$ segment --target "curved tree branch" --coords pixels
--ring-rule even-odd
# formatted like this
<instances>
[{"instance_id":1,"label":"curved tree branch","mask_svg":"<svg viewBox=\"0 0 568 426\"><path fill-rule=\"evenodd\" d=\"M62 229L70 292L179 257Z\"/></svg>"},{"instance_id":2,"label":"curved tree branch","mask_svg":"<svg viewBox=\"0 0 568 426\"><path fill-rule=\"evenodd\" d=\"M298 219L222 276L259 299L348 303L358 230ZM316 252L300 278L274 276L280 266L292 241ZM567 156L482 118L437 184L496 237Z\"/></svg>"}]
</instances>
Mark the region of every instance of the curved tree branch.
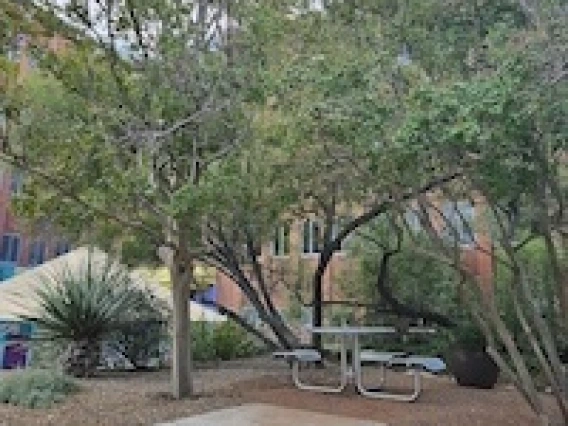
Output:
<instances>
[{"instance_id":1,"label":"curved tree branch","mask_svg":"<svg viewBox=\"0 0 568 426\"><path fill-rule=\"evenodd\" d=\"M432 322L444 327L454 327L456 323L449 318L439 313L415 308L408 304L402 302L394 296L392 289L388 285L389 262L394 256L400 252L400 246L393 250L384 252L381 259L377 279L376 287L379 294L386 304L390 306L395 314L402 317L416 319L421 318L427 321Z\"/></svg>"}]
</instances>

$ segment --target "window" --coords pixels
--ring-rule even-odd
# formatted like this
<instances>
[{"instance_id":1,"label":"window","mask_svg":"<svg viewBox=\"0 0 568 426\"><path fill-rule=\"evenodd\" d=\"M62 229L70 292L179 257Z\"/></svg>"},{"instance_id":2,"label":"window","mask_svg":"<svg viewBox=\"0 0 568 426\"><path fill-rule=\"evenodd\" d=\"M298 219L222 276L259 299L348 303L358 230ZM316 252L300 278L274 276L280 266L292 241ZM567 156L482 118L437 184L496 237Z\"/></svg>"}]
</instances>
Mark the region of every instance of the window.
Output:
<instances>
[{"instance_id":1,"label":"window","mask_svg":"<svg viewBox=\"0 0 568 426\"><path fill-rule=\"evenodd\" d=\"M35 241L30 244L29 257L28 262L30 266L35 266L44 263L45 259L45 251L46 245L44 241Z\"/></svg>"},{"instance_id":2,"label":"window","mask_svg":"<svg viewBox=\"0 0 568 426\"><path fill-rule=\"evenodd\" d=\"M332 241L337 237L339 233L347 223L349 223L353 218L345 216L344 217L340 217L335 220L332 226ZM348 245L352 236L352 232L341 242L340 246L339 251L343 251Z\"/></svg>"},{"instance_id":3,"label":"window","mask_svg":"<svg viewBox=\"0 0 568 426\"><path fill-rule=\"evenodd\" d=\"M303 229L303 250L302 250L304 254L312 254L319 253L321 249L321 229L320 224L316 221L312 220L308 220L304 222Z\"/></svg>"},{"instance_id":4,"label":"window","mask_svg":"<svg viewBox=\"0 0 568 426\"><path fill-rule=\"evenodd\" d=\"M20 239L19 235L12 235L8 234L2 236L2 244L0 248L0 261L13 262L17 263L19 258L20 244Z\"/></svg>"},{"instance_id":5,"label":"window","mask_svg":"<svg viewBox=\"0 0 568 426\"><path fill-rule=\"evenodd\" d=\"M272 256L286 256L290 254L290 228L287 224L276 228L274 238L272 242Z\"/></svg>"},{"instance_id":6,"label":"window","mask_svg":"<svg viewBox=\"0 0 568 426\"><path fill-rule=\"evenodd\" d=\"M12 195L16 195L21 194L23 187L23 176L22 172L17 170L13 170L12 172L11 179L11 193Z\"/></svg>"},{"instance_id":7,"label":"window","mask_svg":"<svg viewBox=\"0 0 568 426\"><path fill-rule=\"evenodd\" d=\"M451 241L454 241L457 236L458 243L464 245L471 245L474 241L474 225L473 221L474 217L474 207L469 201L460 201L458 202L446 202L443 206L442 213L445 218L443 224L442 235Z\"/></svg>"},{"instance_id":8,"label":"window","mask_svg":"<svg viewBox=\"0 0 568 426\"><path fill-rule=\"evenodd\" d=\"M60 241L56 243L55 253L55 257L60 256L69 253L70 249L70 244L64 241Z\"/></svg>"}]
</instances>

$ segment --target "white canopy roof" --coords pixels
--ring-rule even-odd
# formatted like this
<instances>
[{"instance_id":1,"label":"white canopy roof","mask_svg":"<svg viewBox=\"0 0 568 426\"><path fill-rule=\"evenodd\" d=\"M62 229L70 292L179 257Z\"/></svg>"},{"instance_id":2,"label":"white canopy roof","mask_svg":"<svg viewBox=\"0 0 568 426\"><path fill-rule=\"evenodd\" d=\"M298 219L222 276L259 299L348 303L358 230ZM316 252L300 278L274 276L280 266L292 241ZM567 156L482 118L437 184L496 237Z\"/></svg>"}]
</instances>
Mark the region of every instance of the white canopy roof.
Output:
<instances>
[{"instance_id":1,"label":"white canopy roof","mask_svg":"<svg viewBox=\"0 0 568 426\"><path fill-rule=\"evenodd\" d=\"M35 292L45 281L43 277L56 275L65 271L72 273L81 273L87 265L89 253L91 257L91 268L101 268L108 263L108 255L97 249L83 247L49 261L43 264L25 271L7 280L0 283L0 320L17 320L20 315L32 316L38 307ZM159 284L149 281L140 274L133 270L130 274L135 283L151 292L158 298L172 307L171 292ZM190 302L190 317L192 321L205 321L212 322L225 321L226 317L195 302Z\"/></svg>"}]
</instances>

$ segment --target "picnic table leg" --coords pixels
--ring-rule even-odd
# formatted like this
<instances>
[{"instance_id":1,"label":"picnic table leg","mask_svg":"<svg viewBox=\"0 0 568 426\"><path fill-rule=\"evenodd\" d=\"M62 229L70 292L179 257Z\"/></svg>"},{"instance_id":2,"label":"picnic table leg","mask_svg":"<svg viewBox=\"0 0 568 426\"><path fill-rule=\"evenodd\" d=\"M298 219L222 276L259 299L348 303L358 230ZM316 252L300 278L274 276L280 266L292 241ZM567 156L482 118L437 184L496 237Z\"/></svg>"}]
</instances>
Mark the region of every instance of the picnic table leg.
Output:
<instances>
[{"instance_id":1,"label":"picnic table leg","mask_svg":"<svg viewBox=\"0 0 568 426\"><path fill-rule=\"evenodd\" d=\"M342 379L345 383L346 386L348 373L347 358L347 344L346 337L343 333L340 338L341 342L340 362L341 366L341 371Z\"/></svg>"},{"instance_id":2,"label":"picnic table leg","mask_svg":"<svg viewBox=\"0 0 568 426\"><path fill-rule=\"evenodd\" d=\"M381 391L370 390L364 387L362 382L361 365L359 359L359 367L357 371L356 384L358 390L361 395L370 398L381 399L385 399L404 402L412 402L416 401L420 394L422 389L421 376L419 369L413 369L413 384L414 386L412 394L395 394L380 390ZM387 368L383 364L382 369Z\"/></svg>"},{"instance_id":3,"label":"picnic table leg","mask_svg":"<svg viewBox=\"0 0 568 426\"><path fill-rule=\"evenodd\" d=\"M395 394L380 390L378 391L368 389L363 385L362 380L361 350L359 340L359 336L355 333L353 336L353 349L352 366L354 373L355 384L357 389L362 396L378 399L386 399L405 402L413 402L418 398L421 392L421 375L419 369L413 369L413 380L414 386L413 393L408 395L402 394ZM381 369L382 367L383 382L385 381L386 369L386 365L382 364Z\"/></svg>"},{"instance_id":4,"label":"picnic table leg","mask_svg":"<svg viewBox=\"0 0 568 426\"><path fill-rule=\"evenodd\" d=\"M361 358L360 352L361 354L359 339L359 335L354 333L353 338L353 342L352 369L354 373L353 382L356 388L358 387L358 379L361 375L362 366L360 356Z\"/></svg>"},{"instance_id":5,"label":"picnic table leg","mask_svg":"<svg viewBox=\"0 0 568 426\"><path fill-rule=\"evenodd\" d=\"M342 340L341 358L340 363L341 367L340 376L340 383L338 387L334 387L318 385L312 385L302 382L299 376L299 360L295 359L293 363L292 372L292 376L295 386L299 388L299 389L327 393L338 393L342 392L345 388L347 384L346 364L347 364L346 350L344 342Z\"/></svg>"}]
</instances>

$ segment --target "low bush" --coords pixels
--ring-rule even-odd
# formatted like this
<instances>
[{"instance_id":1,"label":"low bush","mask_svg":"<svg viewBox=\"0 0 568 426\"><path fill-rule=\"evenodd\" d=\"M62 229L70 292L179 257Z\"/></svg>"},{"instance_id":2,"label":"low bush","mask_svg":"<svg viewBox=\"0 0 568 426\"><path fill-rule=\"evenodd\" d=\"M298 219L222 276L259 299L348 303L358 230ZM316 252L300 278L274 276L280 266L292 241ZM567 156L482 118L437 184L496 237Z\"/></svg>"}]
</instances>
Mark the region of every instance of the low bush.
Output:
<instances>
[{"instance_id":1,"label":"low bush","mask_svg":"<svg viewBox=\"0 0 568 426\"><path fill-rule=\"evenodd\" d=\"M30 408L48 408L54 404L62 401L69 395L79 390L77 383L73 379L59 371L51 370L33 369L23 370L9 375L0 381L0 403L10 404Z\"/></svg>"},{"instance_id":2,"label":"low bush","mask_svg":"<svg viewBox=\"0 0 568 426\"><path fill-rule=\"evenodd\" d=\"M67 344L62 341L34 340L32 339L29 343L29 347L32 355L30 359L30 366L34 369L49 370L61 368L60 367L59 359L66 349Z\"/></svg>"},{"instance_id":3,"label":"low bush","mask_svg":"<svg viewBox=\"0 0 568 426\"><path fill-rule=\"evenodd\" d=\"M262 352L262 346L242 329L231 321L227 321L222 323L209 323L200 321L192 324L192 343L193 359L197 361L204 361L227 360L250 357L258 354Z\"/></svg>"}]
</instances>

